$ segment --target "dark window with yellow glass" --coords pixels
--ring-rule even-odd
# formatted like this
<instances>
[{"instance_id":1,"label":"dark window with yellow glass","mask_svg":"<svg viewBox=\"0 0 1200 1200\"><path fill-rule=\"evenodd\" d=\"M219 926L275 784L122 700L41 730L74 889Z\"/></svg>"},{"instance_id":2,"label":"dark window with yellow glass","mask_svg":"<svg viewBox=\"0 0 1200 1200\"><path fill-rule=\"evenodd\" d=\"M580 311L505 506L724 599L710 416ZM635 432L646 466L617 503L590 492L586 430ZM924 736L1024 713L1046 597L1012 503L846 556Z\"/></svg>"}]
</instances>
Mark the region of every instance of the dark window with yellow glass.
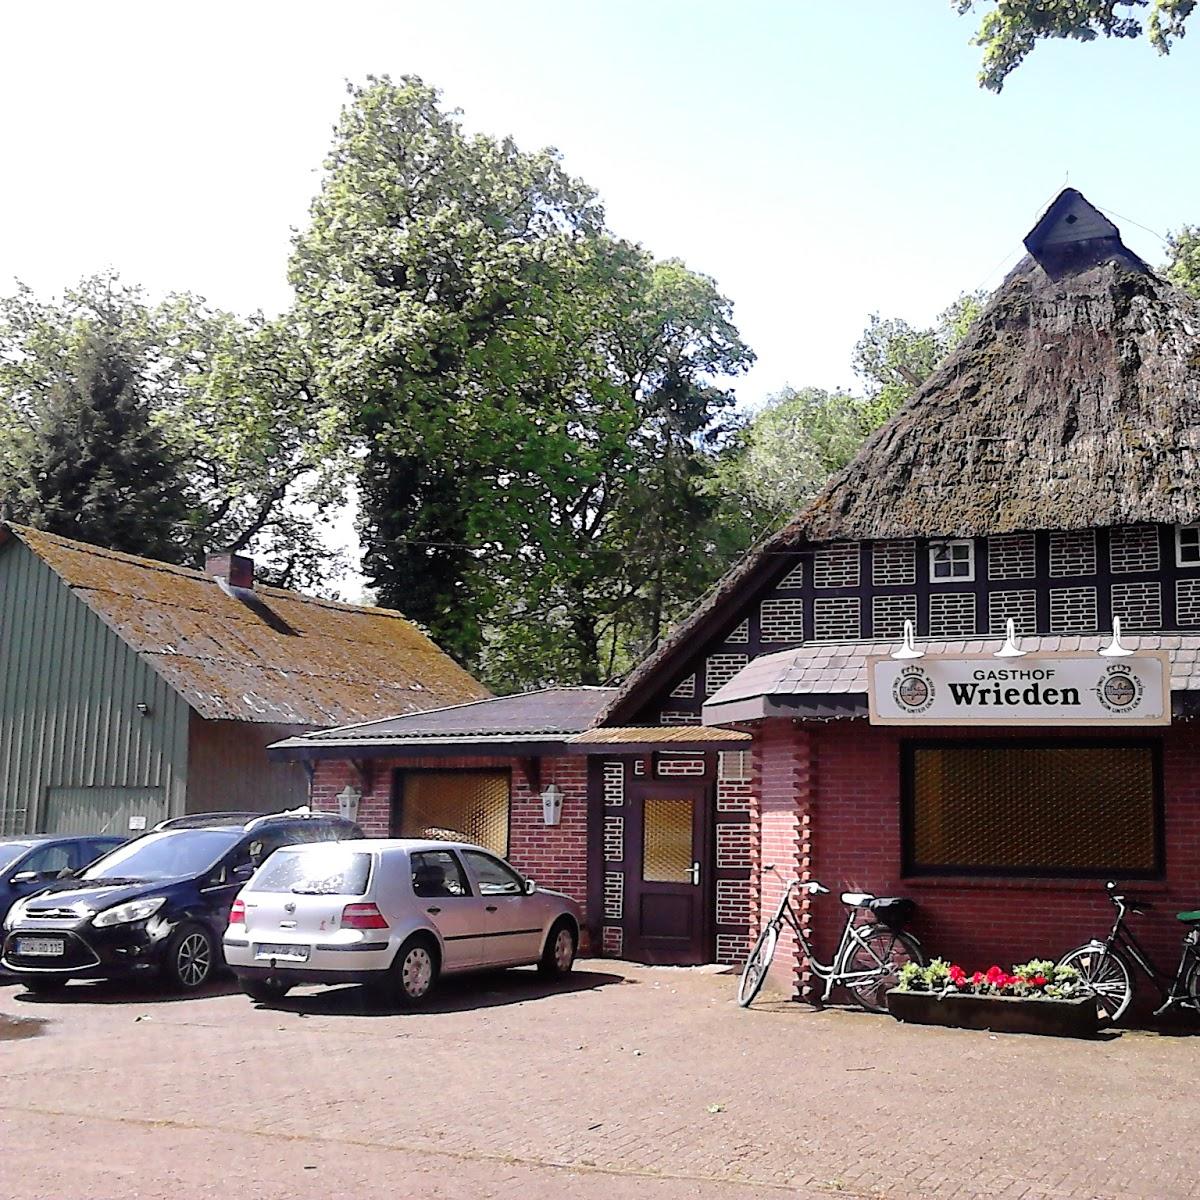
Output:
<instances>
[{"instance_id":1,"label":"dark window with yellow glass","mask_svg":"<svg viewBox=\"0 0 1200 1200\"><path fill-rule=\"evenodd\" d=\"M1155 878L1163 872L1161 759L1158 743L1020 742L909 742L902 747L904 873L1125 878Z\"/></svg>"},{"instance_id":2,"label":"dark window with yellow glass","mask_svg":"<svg viewBox=\"0 0 1200 1200\"><path fill-rule=\"evenodd\" d=\"M418 771L401 771L397 783L397 802L393 826L397 837L458 841L477 844L504 857L508 852L510 777L507 772L479 771Z\"/></svg>"}]
</instances>

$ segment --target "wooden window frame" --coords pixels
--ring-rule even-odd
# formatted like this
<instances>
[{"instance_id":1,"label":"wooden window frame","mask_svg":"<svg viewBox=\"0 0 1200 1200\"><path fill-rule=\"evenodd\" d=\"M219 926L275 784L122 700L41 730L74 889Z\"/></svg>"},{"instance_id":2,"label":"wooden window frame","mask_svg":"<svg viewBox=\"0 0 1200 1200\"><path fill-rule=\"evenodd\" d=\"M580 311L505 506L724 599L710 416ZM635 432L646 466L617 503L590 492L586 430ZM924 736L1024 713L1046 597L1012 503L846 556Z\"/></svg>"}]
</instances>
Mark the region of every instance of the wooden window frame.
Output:
<instances>
[{"instance_id":1,"label":"wooden window frame","mask_svg":"<svg viewBox=\"0 0 1200 1200\"><path fill-rule=\"evenodd\" d=\"M1128 739L1078 738L1018 738L1014 739L904 739L900 746L901 797L901 860L903 877L916 879L940 876L1023 879L1105 879L1162 880L1165 876L1165 807L1161 740L1149 738ZM988 867L958 864L925 865L914 862L915 755L918 751L933 749L989 750L1022 749L1115 749L1147 749L1151 756L1154 815L1154 864L1150 871L1124 870L1115 874L1112 867L1082 868L1048 867Z\"/></svg>"},{"instance_id":2,"label":"wooden window frame","mask_svg":"<svg viewBox=\"0 0 1200 1200\"><path fill-rule=\"evenodd\" d=\"M963 583L974 582L976 577L976 552L974 540L969 538L941 538L930 540L928 544L928 565L930 586L951 583ZM959 558L958 562L966 561L967 569L966 574L956 574L952 572L956 561L952 555L955 547L966 547L968 552L964 560ZM936 575L937 554L944 549L951 568L951 575Z\"/></svg>"},{"instance_id":3,"label":"wooden window frame","mask_svg":"<svg viewBox=\"0 0 1200 1200\"><path fill-rule=\"evenodd\" d=\"M1176 567L1187 570L1200 568L1200 557L1194 560L1184 560L1182 555L1183 551L1182 535L1185 530L1197 532L1198 550L1200 550L1200 524L1175 525L1174 536Z\"/></svg>"}]
</instances>

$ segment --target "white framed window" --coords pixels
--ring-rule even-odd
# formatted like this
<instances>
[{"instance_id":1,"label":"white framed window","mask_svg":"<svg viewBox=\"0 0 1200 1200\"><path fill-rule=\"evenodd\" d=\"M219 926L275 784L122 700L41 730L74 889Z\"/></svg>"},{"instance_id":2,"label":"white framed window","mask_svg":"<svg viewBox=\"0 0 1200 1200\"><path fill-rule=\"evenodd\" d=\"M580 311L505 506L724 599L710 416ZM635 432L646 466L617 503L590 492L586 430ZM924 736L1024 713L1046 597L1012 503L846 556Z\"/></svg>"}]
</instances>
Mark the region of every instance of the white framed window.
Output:
<instances>
[{"instance_id":1,"label":"white framed window","mask_svg":"<svg viewBox=\"0 0 1200 1200\"><path fill-rule=\"evenodd\" d=\"M948 539L931 542L929 546L929 574L932 581L949 580L973 581L975 577L974 542L969 539Z\"/></svg>"},{"instance_id":2,"label":"white framed window","mask_svg":"<svg viewBox=\"0 0 1200 1200\"><path fill-rule=\"evenodd\" d=\"M1177 565L1183 567L1195 567L1200 566L1200 525L1194 524L1190 525L1177 526L1175 530L1176 554Z\"/></svg>"}]
</instances>

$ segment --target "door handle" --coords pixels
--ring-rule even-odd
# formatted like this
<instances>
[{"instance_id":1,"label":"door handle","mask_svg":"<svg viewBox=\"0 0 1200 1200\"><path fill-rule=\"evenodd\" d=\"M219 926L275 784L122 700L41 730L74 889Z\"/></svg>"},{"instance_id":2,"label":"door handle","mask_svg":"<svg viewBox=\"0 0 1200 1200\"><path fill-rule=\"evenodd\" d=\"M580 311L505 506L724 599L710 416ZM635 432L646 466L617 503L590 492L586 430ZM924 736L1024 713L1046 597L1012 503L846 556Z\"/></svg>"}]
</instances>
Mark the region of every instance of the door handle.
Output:
<instances>
[{"instance_id":1,"label":"door handle","mask_svg":"<svg viewBox=\"0 0 1200 1200\"><path fill-rule=\"evenodd\" d=\"M485 910L488 912L494 912L498 911L498 907L494 905L488 905Z\"/></svg>"},{"instance_id":2,"label":"door handle","mask_svg":"<svg viewBox=\"0 0 1200 1200\"><path fill-rule=\"evenodd\" d=\"M427 913L436 915L442 911L440 907L436 906L432 906L427 908Z\"/></svg>"},{"instance_id":3,"label":"door handle","mask_svg":"<svg viewBox=\"0 0 1200 1200\"><path fill-rule=\"evenodd\" d=\"M692 864L689 873L690 877L690 881L693 886L698 886L700 882L700 863L697 861Z\"/></svg>"}]
</instances>

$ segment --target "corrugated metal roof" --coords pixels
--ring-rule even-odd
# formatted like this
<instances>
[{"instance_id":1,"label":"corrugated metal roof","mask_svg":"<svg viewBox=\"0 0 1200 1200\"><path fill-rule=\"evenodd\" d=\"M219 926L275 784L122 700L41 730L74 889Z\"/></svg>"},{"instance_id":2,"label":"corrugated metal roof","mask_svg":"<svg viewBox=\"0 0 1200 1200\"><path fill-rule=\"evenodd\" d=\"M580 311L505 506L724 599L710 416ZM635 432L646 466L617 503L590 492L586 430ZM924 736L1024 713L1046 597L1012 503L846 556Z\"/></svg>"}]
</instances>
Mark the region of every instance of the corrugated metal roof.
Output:
<instances>
[{"instance_id":1,"label":"corrugated metal roof","mask_svg":"<svg viewBox=\"0 0 1200 1200\"><path fill-rule=\"evenodd\" d=\"M606 727L587 730L570 738L568 743L572 746L615 746L632 744L693 745L706 746L717 743L734 745L751 742L751 734L734 730L693 725L659 725L645 726Z\"/></svg>"},{"instance_id":2,"label":"corrugated metal roof","mask_svg":"<svg viewBox=\"0 0 1200 1200\"><path fill-rule=\"evenodd\" d=\"M0 542L7 527L204 718L283 724L329 726L471 701L488 696L488 691L410 622L394 611L338 603L272 587L256 587L249 602L225 591L204 572L122 554L15 525L0 526Z\"/></svg>"},{"instance_id":3,"label":"corrugated metal roof","mask_svg":"<svg viewBox=\"0 0 1200 1200\"><path fill-rule=\"evenodd\" d=\"M313 742L404 741L411 739L493 737L533 737L571 735L587 729L611 696L613 689L598 687L556 687L513 695L486 699L409 715L399 716L308 734L304 740Z\"/></svg>"},{"instance_id":4,"label":"corrugated metal roof","mask_svg":"<svg viewBox=\"0 0 1200 1200\"><path fill-rule=\"evenodd\" d=\"M808 645L760 657L752 661L704 703L706 718L743 701L762 697L803 696L824 697L865 696L867 692L867 659L887 655L896 649L896 641L864 643ZM1200 691L1200 635L1124 635L1121 642L1132 650L1166 650L1171 661L1171 691ZM1075 651L1096 651L1109 642L1109 636L1042 636L1021 637L1019 646L1030 655ZM919 647L932 657L942 654L989 654L1003 646L1003 638L947 641L922 641Z\"/></svg>"}]
</instances>

